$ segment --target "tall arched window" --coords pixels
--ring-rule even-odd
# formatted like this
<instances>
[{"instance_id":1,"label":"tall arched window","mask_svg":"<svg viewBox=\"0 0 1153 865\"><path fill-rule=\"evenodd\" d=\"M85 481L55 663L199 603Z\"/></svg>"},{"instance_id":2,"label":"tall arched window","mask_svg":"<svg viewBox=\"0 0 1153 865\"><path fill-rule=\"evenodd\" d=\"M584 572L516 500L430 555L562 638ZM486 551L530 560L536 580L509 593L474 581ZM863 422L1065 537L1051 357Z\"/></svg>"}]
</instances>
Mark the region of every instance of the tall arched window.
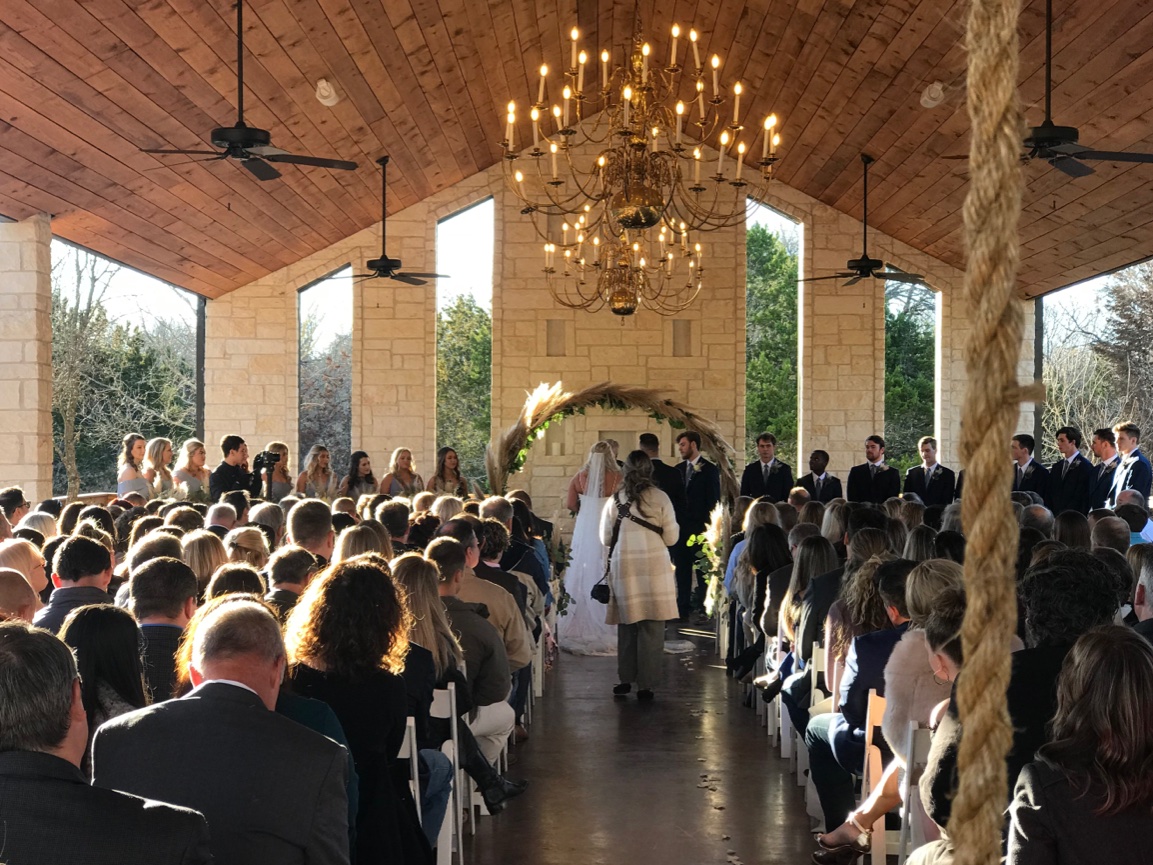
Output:
<instances>
[{"instance_id":1,"label":"tall arched window","mask_svg":"<svg viewBox=\"0 0 1153 865\"><path fill-rule=\"evenodd\" d=\"M886 461L903 471L921 460L917 445L918 438L935 434L935 396L937 295L926 286L909 283L885 282L885 421Z\"/></svg>"},{"instance_id":2,"label":"tall arched window","mask_svg":"<svg viewBox=\"0 0 1153 865\"><path fill-rule=\"evenodd\" d=\"M294 471L302 469L305 456L314 445L323 445L329 450L332 469L339 477L346 473L351 451L351 407L353 299L351 267L347 266L299 290L299 394L298 439L299 453Z\"/></svg>"}]
</instances>

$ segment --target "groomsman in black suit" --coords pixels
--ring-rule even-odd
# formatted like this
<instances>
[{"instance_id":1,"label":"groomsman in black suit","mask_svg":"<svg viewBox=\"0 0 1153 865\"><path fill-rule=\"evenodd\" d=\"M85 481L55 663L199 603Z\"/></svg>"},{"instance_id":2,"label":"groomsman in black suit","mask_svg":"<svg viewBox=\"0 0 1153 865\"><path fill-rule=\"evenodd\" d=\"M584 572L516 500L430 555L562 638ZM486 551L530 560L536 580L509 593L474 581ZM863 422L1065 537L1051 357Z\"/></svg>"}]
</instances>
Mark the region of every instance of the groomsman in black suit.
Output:
<instances>
[{"instance_id":1,"label":"groomsman in black suit","mask_svg":"<svg viewBox=\"0 0 1153 865\"><path fill-rule=\"evenodd\" d=\"M638 443L639 449L643 450L649 456L653 466L653 478L656 485L668 495L671 501L679 524L682 519L686 502L685 495L685 489L681 474L678 469L664 462L660 457L660 442L658 437L651 433L644 433L639 436Z\"/></svg>"},{"instance_id":2,"label":"groomsman in black suit","mask_svg":"<svg viewBox=\"0 0 1153 865\"><path fill-rule=\"evenodd\" d=\"M1147 503L1150 495L1150 489L1153 484L1153 470L1148 459L1139 448L1140 429L1132 422L1118 423L1113 427L1117 448L1123 457L1115 474L1109 498L1109 507L1116 507L1118 493L1127 489L1135 489L1142 497L1143 501Z\"/></svg>"},{"instance_id":3,"label":"groomsman in black suit","mask_svg":"<svg viewBox=\"0 0 1153 865\"><path fill-rule=\"evenodd\" d=\"M851 468L848 479L848 500L854 502L868 502L880 504L889 498L900 496L900 476L898 471L884 463L885 441L880 435L871 435L866 439L865 446L866 463Z\"/></svg>"},{"instance_id":4,"label":"groomsman in black suit","mask_svg":"<svg viewBox=\"0 0 1153 865\"><path fill-rule=\"evenodd\" d=\"M810 472L798 479L797 484L809 493L811 500L826 503L843 496L841 479L827 474L827 469L830 458L828 453L823 450L814 450L809 457L809 464Z\"/></svg>"},{"instance_id":5,"label":"groomsman in black suit","mask_svg":"<svg viewBox=\"0 0 1153 865\"><path fill-rule=\"evenodd\" d=\"M938 440L926 435L919 440L918 447L923 459L922 465L912 467L907 471L904 483L904 492L917 494L926 506L935 505L949 505L955 498L955 473L937 462Z\"/></svg>"},{"instance_id":6,"label":"groomsman in black suit","mask_svg":"<svg viewBox=\"0 0 1153 865\"><path fill-rule=\"evenodd\" d=\"M1057 430L1056 443L1062 458L1052 465L1049 475L1049 486L1045 498L1046 504L1054 515L1067 510L1088 514L1091 502L1092 487L1095 476L1094 467L1080 451L1082 436L1080 430L1070 425Z\"/></svg>"},{"instance_id":7,"label":"groomsman in black suit","mask_svg":"<svg viewBox=\"0 0 1153 865\"><path fill-rule=\"evenodd\" d=\"M720 498L719 469L700 455L701 438L695 431L683 431L677 437L678 450L683 459L678 468L685 493L686 504L680 522L680 538L673 550L676 576L679 619L686 621L693 606L703 607L705 587L698 574L694 590L694 563L698 547L686 545L690 536L702 534L707 526L712 510Z\"/></svg>"},{"instance_id":8,"label":"groomsman in black suit","mask_svg":"<svg viewBox=\"0 0 1153 865\"><path fill-rule=\"evenodd\" d=\"M1035 439L1029 434L1017 434L1011 441L1010 452L1015 464L1014 473L1013 491L1035 492L1044 497L1048 489L1049 473L1045 467L1034 461Z\"/></svg>"},{"instance_id":9,"label":"groomsman in black suit","mask_svg":"<svg viewBox=\"0 0 1153 865\"><path fill-rule=\"evenodd\" d=\"M773 434L765 432L758 436L757 443L758 459L747 466L743 473L740 488L740 495L756 499L763 497L774 503L786 501L793 486L793 475L791 466L775 458L775 450L778 442Z\"/></svg>"},{"instance_id":10,"label":"groomsman in black suit","mask_svg":"<svg viewBox=\"0 0 1153 865\"><path fill-rule=\"evenodd\" d=\"M1099 461L1094 467L1094 472L1090 495L1090 507L1095 510L1105 508L1120 459L1116 446L1115 436L1111 428L1094 429L1091 449Z\"/></svg>"}]
</instances>

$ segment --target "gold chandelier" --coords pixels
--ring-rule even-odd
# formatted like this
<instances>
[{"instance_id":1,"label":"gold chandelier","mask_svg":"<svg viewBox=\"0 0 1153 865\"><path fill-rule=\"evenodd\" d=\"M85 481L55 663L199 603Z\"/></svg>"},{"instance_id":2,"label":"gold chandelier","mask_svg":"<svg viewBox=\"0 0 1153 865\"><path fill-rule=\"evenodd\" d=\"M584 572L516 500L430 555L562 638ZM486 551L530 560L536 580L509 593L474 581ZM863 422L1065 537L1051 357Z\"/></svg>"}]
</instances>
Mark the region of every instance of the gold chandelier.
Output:
<instances>
[{"instance_id":1,"label":"gold chandelier","mask_svg":"<svg viewBox=\"0 0 1153 865\"><path fill-rule=\"evenodd\" d=\"M749 200L764 202L780 142L777 117L771 114L749 132L742 123L741 102L747 92L739 81L726 90L720 86L720 55L713 54L705 71L697 32L690 28L683 66L679 62L681 27L673 24L667 65L661 66L642 35L638 15L630 49L622 64L616 66L608 48L600 52L599 71L579 44L579 29L572 27L569 66L560 76L560 101L550 105L549 67L542 64L536 100L531 106L532 148L520 154L516 147L516 103L507 105L504 166L507 180L544 243L544 272L553 299L566 307L596 311L607 305L615 315L630 316L641 306L666 316L684 310L695 300L702 286L704 251L696 233L732 227L745 219ZM716 160L705 159L705 145L716 150ZM760 144L760 159L754 162L752 154Z\"/></svg>"}]
</instances>

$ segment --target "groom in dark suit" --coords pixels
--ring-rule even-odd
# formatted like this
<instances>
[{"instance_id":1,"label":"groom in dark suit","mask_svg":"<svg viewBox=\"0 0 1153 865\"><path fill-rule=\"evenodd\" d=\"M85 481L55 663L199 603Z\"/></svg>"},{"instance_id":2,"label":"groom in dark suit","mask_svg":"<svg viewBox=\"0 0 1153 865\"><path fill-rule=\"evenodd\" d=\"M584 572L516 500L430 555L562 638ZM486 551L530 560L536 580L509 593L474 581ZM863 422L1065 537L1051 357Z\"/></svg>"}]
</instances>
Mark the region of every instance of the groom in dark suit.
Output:
<instances>
[{"instance_id":1,"label":"groom in dark suit","mask_svg":"<svg viewBox=\"0 0 1153 865\"><path fill-rule=\"evenodd\" d=\"M692 608L702 609L706 588L698 573L694 591L694 563L699 547L686 545L689 537L703 533L708 524L711 512L720 498L719 468L702 457L700 452L701 438L696 431L683 431L677 437L678 450L683 459L677 468L685 491L686 502L680 524L680 537L673 551L676 574L679 621L687 621Z\"/></svg>"},{"instance_id":2,"label":"groom in dark suit","mask_svg":"<svg viewBox=\"0 0 1153 865\"><path fill-rule=\"evenodd\" d=\"M766 432L758 436L757 443L758 459L746 466L742 476L740 487L740 495L756 499L763 497L774 503L786 501L793 486L793 475L791 466L775 458L777 443L775 436Z\"/></svg>"},{"instance_id":3,"label":"groom in dark suit","mask_svg":"<svg viewBox=\"0 0 1153 865\"><path fill-rule=\"evenodd\" d=\"M900 496L900 476L898 470L884 463L885 443L880 435L870 435L865 442L866 463L852 467L849 474L847 496L849 502L867 502L882 504L889 498Z\"/></svg>"},{"instance_id":4,"label":"groom in dark suit","mask_svg":"<svg viewBox=\"0 0 1153 865\"><path fill-rule=\"evenodd\" d=\"M926 506L951 504L955 495L956 482L954 471L937 463L937 441L934 437L926 436L919 440L918 447L923 459L922 465L911 467L906 473L903 492L917 494Z\"/></svg>"},{"instance_id":5,"label":"groom in dark suit","mask_svg":"<svg viewBox=\"0 0 1153 865\"><path fill-rule=\"evenodd\" d=\"M657 486L667 494L671 500L678 523L682 521L686 502L685 495L685 489L682 476L678 469L664 462L660 457L660 442L658 437L651 433L644 433L639 436L638 443L639 449L644 451L649 457L653 467L653 479Z\"/></svg>"}]
</instances>

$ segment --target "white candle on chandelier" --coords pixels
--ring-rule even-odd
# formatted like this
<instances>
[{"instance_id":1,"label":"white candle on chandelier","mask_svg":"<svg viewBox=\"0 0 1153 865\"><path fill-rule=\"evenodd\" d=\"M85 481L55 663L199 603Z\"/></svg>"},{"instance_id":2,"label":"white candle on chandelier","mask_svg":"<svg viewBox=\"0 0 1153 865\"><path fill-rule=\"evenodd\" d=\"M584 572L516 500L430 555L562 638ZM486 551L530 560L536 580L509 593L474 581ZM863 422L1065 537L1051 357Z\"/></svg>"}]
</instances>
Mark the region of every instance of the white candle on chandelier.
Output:
<instances>
[{"instance_id":1,"label":"white candle on chandelier","mask_svg":"<svg viewBox=\"0 0 1153 865\"><path fill-rule=\"evenodd\" d=\"M566 222L562 224L562 247L568 247L568 233L570 229L570 225Z\"/></svg>"},{"instance_id":2,"label":"white candle on chandelier","mask_svg":"<svg viewBox=\"0 0 1153 865\"><path fill-rule=\"evenodd\" d=\"M743 165L744 155L746 151L746 147L744 143L740 142L737 147L738 153L736 174L736 178L739 182Z\"/></svg>"},{"instance_id":3,"label":"white candle on chandelier","mask_svg":"<svg viewBox=\"0 0 1153 865\"><path fill-rule=\"evenodd\" d=\"M740 99L743 87L739 81L735 83L733 90L734 97L733 126L739 126L739 115Z\"/></svg>"},{"instance_id":4,"label":"white candle on chandelier","mask_svg":"<svg viewBox=\"0 0 1153 865\"><path fill-rule=\"evenodd\" d=\"M700 148L695 148L693 153L694 159L694 185L699 187L702 155Z\"/></svg>"},{"instance_id":5,"label":"white candle on chandelier","mask_svg":"<svg viewBox=\"0 0 1153 865\"><path fill-rule=\"evenodd\" d=\"M779 134L774 134L772 140L772 152L775 156L775 152L780 143L780 138Z\"/></svg>"},{"instance_id":6,"label":"white candle on chandelier","mask_svg":"<svg viewBox=\"0 0 1153 865\"><path fill-rule=\"evenodd\" d=\"M552 175L553 180L558 180L557 159L558 146L555 142L550 144L550 152Z\"/></svg>"},{"instance_id":7,"label":"white candle on chandelier","mask_svg":"<svg viewBox=\"0 0 1153 865\"><path fill-rule=\"evenodd\" d=\"M678 101L675 106L676 118L676 144L680 145L682 141L682 136L683 116L685 112L685 106L682 101Z\"/></svg>"},{"instance_id":8,"label":"white candle on chandelier","mask_svg":"<svg viewBox=\"0 0 1153 865\"><path fill-rule=\"evenodd\" d=\"M651 52L651 46L646 42L642 47L642 85L647 85L649 56Z\"/></svg>"},{"instance_id":9,"label":"white candle on chandelier","mask_svg":"<svg viewBox=\"0 0 1153 865\"><path fill-rule=\"evenodd\" d=\"M600 56L602 69L602 89L607 91L609 87L609 69L610 53L607 49L602 51Z\"/></svg>"},{"instance_id":10,"label":"white candle on chandelier","mask_svg":"<svg viewBox=\"0 0 1153 865\"><path fill-rule=\"evenodd\" d=\"M515 114L511 112L507 115L506 137L507 149L511 152L515 150L514 143L514 134Z\"/></svg>"},{"instance_id":11,"label":"white candle on chandelier","mask_svg":"<svg viewBox=\"0 0 1153 865\"><path fill-rule=\"evenodd\" d=\"M702 248L700 243L696 243L694 249L696 259L698 262L702 260L703 257L702 252Z\"/></svg>"},{"instance_id":12,"label":"white candle on chandelier","mask_svg":"<svg viewBox=\"0 0 1153 865\"><path fill-rule=\"evenodd\" d=\"M540 116L539 110L534 106L529 114L532 121L533 143L534 150L538 150L539 138L539 130L538 123Z\"/></svg>"},{"instance_id":13,"label":"white candle on chandelier","mask_svg":"<svg viewBox=\"0 0 1153 865\"><path fill-rule=\"evenodd\" d=\"M720 59L718 55L714 54L711 59L713 90L714 99L719 98L719 73Z\"/></svg>"},{"instance_id":14,"label":"white candle on chandelier","mask_svg":"<svg viewBox=\"0 0 1153 865\"><path fill-rule=\"evenodd\" d=\"M666 253L666 260L667 274L671 276L673 271L673 262L674 254L672 250L668 250Z\"/></svg>"},{"instance_id":15,"label":"white candle on chandelier","mask_svg":"<svg viewBox=\"0 0 1153 865\"><path fill-rule=\"evenodd\" d=\"M765 132L763 144L762 160L767 159L769 154L769 148L772 137L771 131L776 124L777 120L775 114L770 114L765 120L763 125Z\"/></svg>"},{"instance_id":16,"label":"white candle on chandelier","mask_svg":"<svg viewBox=\"0 0 1153 865\"><path fill-rule=\"evenodd\" d=\"M563 100L563 126L565 129L569 129L570 107L570 102L572 95L572 90L567 84L562 92Z\"/></svg>"},{"instance_id":17,"label":"white candle on chandelier","mask_svg":"<svg viewBox=\"0 0 1153 865\"><path fill-rule=\"evenodd\" d=\"M623 106L624 109L623 120L625 127L629 126L631 102L633 94L631 87L627 86L622 90Z\"/></svg>"},{"instance_id":18,"label":"white candle on chandelier","mask_svg":"<svg viewBox=\"0 0 1153 865\"><path fill-rule=\"evenodd\" d=\"M652 132L651 149L653 153L656 153L658 149L658 141L659 131L660 131L658 127L653 127Z\"/></svg>"},{"instance_id":19,"label":"white candle on chandelier","mask_svg":"<svg viewBox=\"0 0 1153 865\"><path fill-rule=\"evenodd\" d=\"M546 268L550 266L550 243L545 243L543 248L545 257L545 264Z\"/></svg>"},{"instance_id":20,"label":"white candle on chandelier","mask_svg":"<svg viewBox=\"0 0 1153 865\"><path fill-rule=\"evenodd\" d=\"M720 141L720 145L718 158L717 173L718 176L723 176L723 162L726 149L730 142L730 138L728 132L726 131L721 133Z\"/></svg>"},{"instance_id":21,"label":"white candle on chandelier","mask_svg":"<svg viewBox=\"0 0 1153 865\"><path fill-rule=\"evenodd\" d=\"M583 93L585 68L588 58L586 51L581 51L578 57L578 72L577 93Z\"/></svg>"},{"instance_id":22,"label":"white candle on chandelier","mask_svg":"<svg viewBox=\"0 0 1153 865\"><path fill-rule=\"evenodd\" d=\"M562 123L562 112L559 105L554 105L552 109L553 116L557 126L557 130L563 129L564 127Z\"/></svg>"},{"instance_id":23,"label":"white candle on chandelier","mask_svg":"<svg viewBox=\"0 0 1153 865\"><path fill-rule=\"evenodd\" d=\"M699 119L703 124L706 112L704 94L704 81L699 78L696 82L697 98L700 114Z\"/></svg>"},{"instance_id":24,"label":"white candle on chandelier","mask_svg":"<svg viewBox=\"0 0 1153 865\"><path fill-rule=\"evenodd\" d=\"M673 24L671 30L672 40L670 50L670 58L669 67L676 67L677 53L677 44L680 33L680 29L678 24Z\"/></svg>"},{"instance_id":25,"label":"white candle on chandelier","mask_svg":"<svg viewBox=\"0 0 1153 865\"><path fill-rule=\"evenodd\" d=\"M696 29L690 29L689 36L690 42L691 42L695 65L698 72L701 70L702 66L699 53L698 40L698 35Z\"/></svg>"},{"instance_id":26,"label":"white candle on chandelier","mask_svg":"<svg viewBox=\"0 0 1153 865\"><path fill-rule=\"evenodd\" d=\"M688 232L686 223L682 221L680 225L681 239L682 250L687 253L688 247Z\"/></svg>"},{"instance_id":27,"label":"white candle on chandelier","mask_svg":"<svg viewBox=\"0 0 1153 865\"><path fill-rule=\"evenodd\" d=\"M544 104L545 88L548 71L547 65L542 65L540 68L540 76L541 76L538 89L538 95L537 104Z\"/></svg>"},{"instance_id":28,"label":"white candle on chandelier","mask_svg":"<svg viewBox=\"0 0 1153 865\"><path fill-rule=\"evenodd\" d=\"M577 41L579 37L579 32L577 28L573 27L570 33L572 42L571 49L571 56L570 69L577 69L578 53L578 48Z\"/></svg>"}]
</instances>

